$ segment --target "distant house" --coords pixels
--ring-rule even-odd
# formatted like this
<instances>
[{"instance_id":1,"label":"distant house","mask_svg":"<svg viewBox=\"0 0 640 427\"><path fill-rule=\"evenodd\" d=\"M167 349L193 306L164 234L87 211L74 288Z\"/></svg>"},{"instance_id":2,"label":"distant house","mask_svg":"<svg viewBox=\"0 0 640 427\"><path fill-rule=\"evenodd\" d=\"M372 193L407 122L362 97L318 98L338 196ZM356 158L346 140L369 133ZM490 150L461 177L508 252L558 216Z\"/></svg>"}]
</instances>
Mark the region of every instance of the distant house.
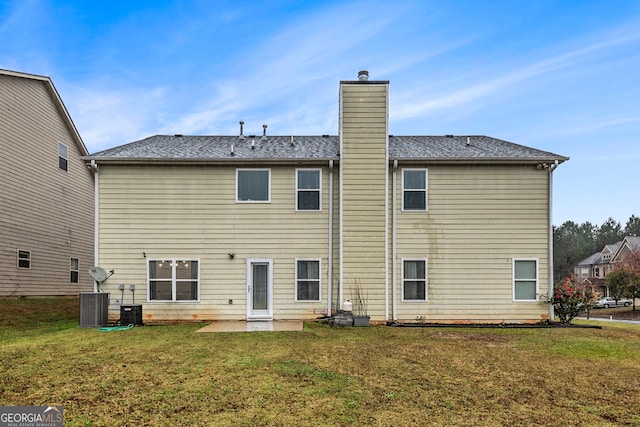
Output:
<instances>
[{"instance_id":1,"label":"distant house","mask_svg":"<svg viewBox=\"0 0 640 427\"><path fill-rule=\"evenodd\" d=\"M613 267L612 259L614 254L620 246L622 242L618 242L614 244L607 245L599 252L595 253L578 263L574 268L574 276L578 282L590 286L592 290L596 291L603 296L608 296L608 291L606 283L606 274L611 271Z\"/></svg>"},{"instance_id":2,"label":"distant house","mask_svg":"<svg viewBox=\"0 0 640 427\"><path fill-rule=\"evenodd\" d=\"M549 307L540 301L539 294L547 294L552 283L551 204L552 170L569 158L485 136L389 136L389 81L370 81L363 72L359 80L340 82L339 135L267 136L266 127L256 135L244 135L242 124L238 136L157 135L84 157L96 170L98 206L97 244L100 266L117 272L101 286L111 294L111 309L117 312L118 304L135 302L143 305L143 320L213 320L310 319L335 312L361 288L372 321L485 322L535 322L549 317Z\"/></svg>"},{"instance_id":3,"label":"distant house","mask_svg":"<svg viewBox=\"0 0 640 427\"><path fill-rule=\"evenodd\" d=\"M0 145L2 149L0 173L0 295L32 296L37 295L71 295L93 290L93 282L87 271L93 265L94 207L94 177L81 157L87 155L87 150L50 78L0 69Z\"/></svg>"},{"instance_id":4,"label":"distant house","mask_svg":"<svg viewBox=\"0 0 640 427\"><path fill-rule=\"evenodd\" d=\"M606 282L606 277L609 272L615 268L616 264L622 262L626 254L631 250L640 251L640 237L634 236L627 236L621 241L611 244L605 246L602 251L595 253L583 260L574 267L574 275L577 281L591 286L593 290L597 290L602 296L609 296L608 288Z\"/></svg>"},{"instance_id":5,"label":"distant house","mask_svg":"<svg viewBox=\"0 0 640 427\"><path fill-rule=\"evenodd\" d=\"M615 265L615 264L623 262L626 255L631 252L637 253L640 249L640 237L636 236L626 236L616 249L611 258L611 263Z\"/></svg>"}]
</instances>

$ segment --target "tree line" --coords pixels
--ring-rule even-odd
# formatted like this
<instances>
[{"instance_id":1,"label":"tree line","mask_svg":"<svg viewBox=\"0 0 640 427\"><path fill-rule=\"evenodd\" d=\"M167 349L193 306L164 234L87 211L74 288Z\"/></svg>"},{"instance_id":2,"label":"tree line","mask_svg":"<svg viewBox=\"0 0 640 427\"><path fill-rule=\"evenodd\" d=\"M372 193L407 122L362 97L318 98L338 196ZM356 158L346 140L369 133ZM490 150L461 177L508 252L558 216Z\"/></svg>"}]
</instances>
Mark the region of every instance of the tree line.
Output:
<instances>
[{"instance_id":1,"label":"tree line","mask_svg":"<svg viewBox=\"0 0 640 427\"><path fill-rule=\"evenodd\" d=\"M640 217L632 215L623 228L620 223L612 218L607 219L602 225L598 226L587 221L581 224L571 221L567 221L560 226L553 226L554 272L554 277L556 281L560 280L571 275L576 264L593 254L600 251L607 245L621 241L625 236L632 235L640 236Z\"/></svg>"}]
</instances>

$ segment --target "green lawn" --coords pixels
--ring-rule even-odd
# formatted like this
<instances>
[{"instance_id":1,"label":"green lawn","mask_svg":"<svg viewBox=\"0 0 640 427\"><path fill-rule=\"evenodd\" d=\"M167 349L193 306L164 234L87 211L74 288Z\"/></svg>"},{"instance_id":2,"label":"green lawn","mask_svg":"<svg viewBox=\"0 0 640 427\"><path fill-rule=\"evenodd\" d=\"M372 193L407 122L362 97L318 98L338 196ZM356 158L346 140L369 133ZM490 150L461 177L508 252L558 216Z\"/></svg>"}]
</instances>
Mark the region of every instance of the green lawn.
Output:
<instances>
[{"instance_id":1,"label":"green lawn","mask_svg":"<svg viewBox=\"0 0 640 427\"><path fill-rule=\"evenodd\" d=\"M271 332L196 334L201 324L146 326L118 332L107 332L77 327L77 299L0 299L0 405L63 405L66 426L152 426L369 425L392 426L415 425L501 425L587 426L640 425L640 325L603 323L603 329L560 328L535 329L396 328L383 326L366 328L333 329L323 324L307 323L303 332Z\"/></svg>"}]
</instances>

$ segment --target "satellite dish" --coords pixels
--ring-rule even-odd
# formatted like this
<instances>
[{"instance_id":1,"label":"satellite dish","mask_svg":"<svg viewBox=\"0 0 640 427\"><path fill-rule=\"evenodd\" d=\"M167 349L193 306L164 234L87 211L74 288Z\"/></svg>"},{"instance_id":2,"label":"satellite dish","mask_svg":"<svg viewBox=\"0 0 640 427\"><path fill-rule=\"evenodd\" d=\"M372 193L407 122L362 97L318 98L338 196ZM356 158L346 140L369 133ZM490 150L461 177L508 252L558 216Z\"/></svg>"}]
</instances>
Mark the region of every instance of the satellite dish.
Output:
<instances>
[{"instance_id":1,"label":"satellite dish","mask_svg":"<svg viewBox=\"0 0 640 427\"><path fill-rule=\"evenodd\" d=\"M108 277L108 276L105 270L100 267L95 266L97 267L91 267L89 270L89 274L96 282L101 283L105 281Z\"/></svg>"}]
</instances>

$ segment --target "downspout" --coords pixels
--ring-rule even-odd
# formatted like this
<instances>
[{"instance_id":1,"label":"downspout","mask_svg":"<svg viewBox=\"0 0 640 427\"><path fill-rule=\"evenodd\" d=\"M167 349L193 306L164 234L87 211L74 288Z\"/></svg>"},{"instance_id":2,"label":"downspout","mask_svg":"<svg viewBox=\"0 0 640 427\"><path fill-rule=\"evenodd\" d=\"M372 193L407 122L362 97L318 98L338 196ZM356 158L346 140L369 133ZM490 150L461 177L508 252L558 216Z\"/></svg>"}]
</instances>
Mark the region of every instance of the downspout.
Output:
<instances>
[{"instance_id":1,"label":"downspout","mask_svg":"<svg viewBox=\"0 0 640 427\"><path fill-rule=\"evenodd\" d=\"M88 165L89 169L93 172L94 176L94 266L99 266L99 252L98 248L99 228L99 173L98 167L95 160L91 160L90 164ZM98 284L94 279L94 293L98 293Z\"/></svg>"},{"instance_id":2,"label":"downspout","mask_svg":"<svg viewBox=\"0 0 640 427\"><path fill-rule=\"evenodd\" d=\"M334 164L333 160L329 160L329 173L328 218L328 276L327 313L328 317L332 315L332 303L333 271L333 172Z\"/></svg>"},{"instance_id":3,"label":"downspout","mask_svg":"<svg viewBox=\"0 0 640 427\"><path fill-rule=\"evenodd\" d=\"M549 210L548 214L549 226L549 258L548 262L549 270L548 274L549 278L549 283L548 294L549 296L553 295L554 289L554 283L553 270L554 266L553 259L554 258L553 243L552 205L553 193L553 172L558 166L558 161L556 160L549 168L549 178L548 183L549 187L548 192L549 197L548 204ZM554 308L552 304L549 304L549 320L554 321Z\"/></svg>"},{"instance_id":4,"label":"downspout","mask_svg":"<svg viewBox=\"0 0 640 427\"><path fill-rule=\"evenodd\" d=\"M398 161L394 160L393 164L392 181L392 311L393 321L397 322L397 314L396 310L397 306L397 273L396 258L397 254L396 241L396 211L397 207L396 205L397 189L396 191L397 173Z\"/></svg>"}]
</instances>

